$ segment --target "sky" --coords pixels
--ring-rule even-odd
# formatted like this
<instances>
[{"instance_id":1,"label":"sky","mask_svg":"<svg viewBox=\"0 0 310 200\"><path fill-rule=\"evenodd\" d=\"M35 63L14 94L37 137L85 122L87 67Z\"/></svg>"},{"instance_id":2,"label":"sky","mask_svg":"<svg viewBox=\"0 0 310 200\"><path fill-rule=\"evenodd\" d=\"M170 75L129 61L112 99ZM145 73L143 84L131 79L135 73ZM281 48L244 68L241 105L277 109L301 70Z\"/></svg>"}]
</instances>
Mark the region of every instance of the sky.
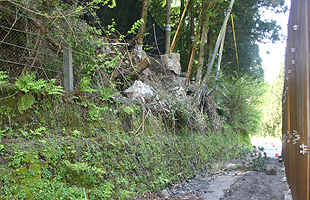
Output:
<instances>
[{"instance_id":1,"label":"sky","mask_svg":"<svg viewBox=\"0 0 310 200\"><path fill-rule=\"evenodd\" d=\"M270 42L266 44L259 44L260 48L260 55L263 61L262 63L265 71L265 80L270 83L275 79L284 63L285 50L286 44L286 37L281 41L277 42L274 45ZM275 14L273 13L269 10L265 10L261 12L262 17L266 19L273 19L277 20L278 24L281 25L282 29L281 33L287 37L287 27L289 15L289 9L284 15L283 13L279 14ZM290 1L292 0L285 0L288 7L290 10Z\"/></svg>"}]
</instances>

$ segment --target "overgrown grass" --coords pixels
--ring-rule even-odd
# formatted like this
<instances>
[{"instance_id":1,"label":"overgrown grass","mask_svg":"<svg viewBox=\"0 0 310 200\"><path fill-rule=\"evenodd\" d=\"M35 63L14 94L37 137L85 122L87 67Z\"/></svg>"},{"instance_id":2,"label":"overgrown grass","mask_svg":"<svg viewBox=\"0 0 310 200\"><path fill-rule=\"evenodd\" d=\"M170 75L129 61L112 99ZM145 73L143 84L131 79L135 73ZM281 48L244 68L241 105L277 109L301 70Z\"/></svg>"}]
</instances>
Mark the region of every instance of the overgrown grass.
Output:
<instances>
[{"instance_id":1,"label":"overgrown grass","mask_svg":"<svg viewBox=\"0 0 310 200\"><path fill-rule=\"evenodd\" d=\"M111 102L89 100L84 96L68 95L70 96L54 98L52 95L38 101L21 115L16 107L17 98L10 97L0 101L8 106L0 106L1 130L0 185L0 199L110 199L114 198L127 199L143 192L159 190L176 181L192 177L197 173L206 172L211 168L213 163L236 157L240 152L238 145L247 140L240 135L227 132L215 133L198 132L190 134L184 131L175 131L175 127L169 127L160 114L156 115L151 113L147 114L149 111L131 104L119 104Z\"/></svg>"}]
</instances>

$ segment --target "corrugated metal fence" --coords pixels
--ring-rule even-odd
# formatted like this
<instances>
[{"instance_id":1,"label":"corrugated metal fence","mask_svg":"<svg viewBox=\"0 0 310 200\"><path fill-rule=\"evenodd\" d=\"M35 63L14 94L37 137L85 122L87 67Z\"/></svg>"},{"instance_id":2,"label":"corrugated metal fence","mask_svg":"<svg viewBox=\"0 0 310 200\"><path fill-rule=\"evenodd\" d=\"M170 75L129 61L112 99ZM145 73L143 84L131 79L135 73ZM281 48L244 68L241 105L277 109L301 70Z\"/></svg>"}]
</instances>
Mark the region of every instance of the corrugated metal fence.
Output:
<instances>
[{"instance_id":1,"label":"corrugated metal fence","mask_svg":"<svg viewBox=\"0 0 310 200\"><path fill-rule=\"evenodd\" d=\"M288 27L288 34L286 54L285 72L285 76L283 94L283 153L286 170L287 179L291 189L293 198L295 200L309 200L309 154L308 150L309 144L309 130L310 126L309 121L310 115L309 111L310 107L309 102L309 92L310 84L309 80L310 76L309 50L309 11L310 9L309 0L292 0L290 17Z\"/></svg>"}]
</instances>

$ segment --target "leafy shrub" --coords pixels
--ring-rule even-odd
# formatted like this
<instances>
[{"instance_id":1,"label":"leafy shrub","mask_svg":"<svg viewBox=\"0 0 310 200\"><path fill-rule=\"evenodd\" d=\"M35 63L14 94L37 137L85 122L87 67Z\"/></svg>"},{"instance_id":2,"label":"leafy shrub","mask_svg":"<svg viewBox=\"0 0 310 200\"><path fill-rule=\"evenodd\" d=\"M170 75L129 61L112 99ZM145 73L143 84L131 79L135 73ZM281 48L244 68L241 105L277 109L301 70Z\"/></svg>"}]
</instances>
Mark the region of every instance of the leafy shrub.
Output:
<instances>
[{"instance_id":1,"label":"leafy shrub","mask_svg":"<svg viewBox=\"0 0 310 200\"><path fill-rule=\"evenodd\" d=\"M231 125L234 130L248 135L257 133L260 123L262 116L262 114L259 108L261 101L260 97L264 94L265 90L265 85L261 80L250 77L245 76L243 77L239 77L237 78L231 77L231 79L226 79L221 88L220 91L223 95L224 101L223 99L224 105L227 109L228 112L226 117L227 123Z\"/></svg>"},{"instance_id":2,"label":"leafy shrub","mask_svg":"<svg viewBox=\"0 0 310 200\"><path fill-rule=\"evenodd\" d=\"M7 80L5 80L9 77L8 76L6 71L0 71L0 84L3 84L7 82Z\"/></svg>"}]
</instances>

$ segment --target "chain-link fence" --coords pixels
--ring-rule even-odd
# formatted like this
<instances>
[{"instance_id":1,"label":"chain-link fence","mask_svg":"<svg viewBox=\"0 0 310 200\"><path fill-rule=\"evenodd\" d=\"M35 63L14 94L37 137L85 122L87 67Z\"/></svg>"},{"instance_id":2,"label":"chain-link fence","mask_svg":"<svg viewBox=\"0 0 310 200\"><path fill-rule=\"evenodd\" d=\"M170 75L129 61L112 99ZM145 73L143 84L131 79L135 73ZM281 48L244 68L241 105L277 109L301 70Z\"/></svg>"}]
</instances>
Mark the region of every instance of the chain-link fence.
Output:
<instances>
[{"instance_id":1,"label":"chain-link fence","mask_svg":"<svg viewBox=\"0 0 310 200\"><path fill-rule=\"evenodd\" d=\"M0 2L0 71L6 71L12 81L26 73L35 73L37 78L50 79L56 79L58 85L64 86L64 79L67 75L64 71L64 60L67 56L64 50L68 49L68 45L72 47L72 56L71 60L73 67L72 73L75 88L85 76L90 76L94 82L100 82L101 85L116 78L115 74L120 74L126 79L126 73L123 71L134 71L133 67L139 63L134 51L128 52L128 42L125 36L118 36L121 38L110 38L114 35L108 27L107 31L100 26L100 21L94 13L90 13L91 7L87 4L83 7L80 1L72 1L72 5L70 4L57 5L53 3L48 5L40 1L31 1L9 0L4 2ZM147 30L153 34L148 34L144 39L146 43L151 44L151 46L145 45L148 48L153 50L147 53L156 57L156 54L162 54L160 47L164 42L163 38L156 36L158 30L154 20L152 25L148 26ZM88 25L82 19L86 15L90 15L98 21L96 25L98 29ZM98 56L98 54L104 54L105 56ZM132 40L135 40L134 33Z\"/></svg>"},{"instance_id":2,"label":"chain-link fence","mask_svg":"<svg viewBox=\"0 0 310 200\"><path fill-rule=\"evenodd\" d=\"M55 79L53 78L62 79L62 56L61 45L52 40L43 27L46 26L44 17L41 17L42 21L37 17L35 18L31 17L32 13L25 8L18 7L11 3L1 3L0 8L0 71L7 71L11 78L20 76L25 72L36 72L37 78Z\"/></svg>"}]
</instances>

